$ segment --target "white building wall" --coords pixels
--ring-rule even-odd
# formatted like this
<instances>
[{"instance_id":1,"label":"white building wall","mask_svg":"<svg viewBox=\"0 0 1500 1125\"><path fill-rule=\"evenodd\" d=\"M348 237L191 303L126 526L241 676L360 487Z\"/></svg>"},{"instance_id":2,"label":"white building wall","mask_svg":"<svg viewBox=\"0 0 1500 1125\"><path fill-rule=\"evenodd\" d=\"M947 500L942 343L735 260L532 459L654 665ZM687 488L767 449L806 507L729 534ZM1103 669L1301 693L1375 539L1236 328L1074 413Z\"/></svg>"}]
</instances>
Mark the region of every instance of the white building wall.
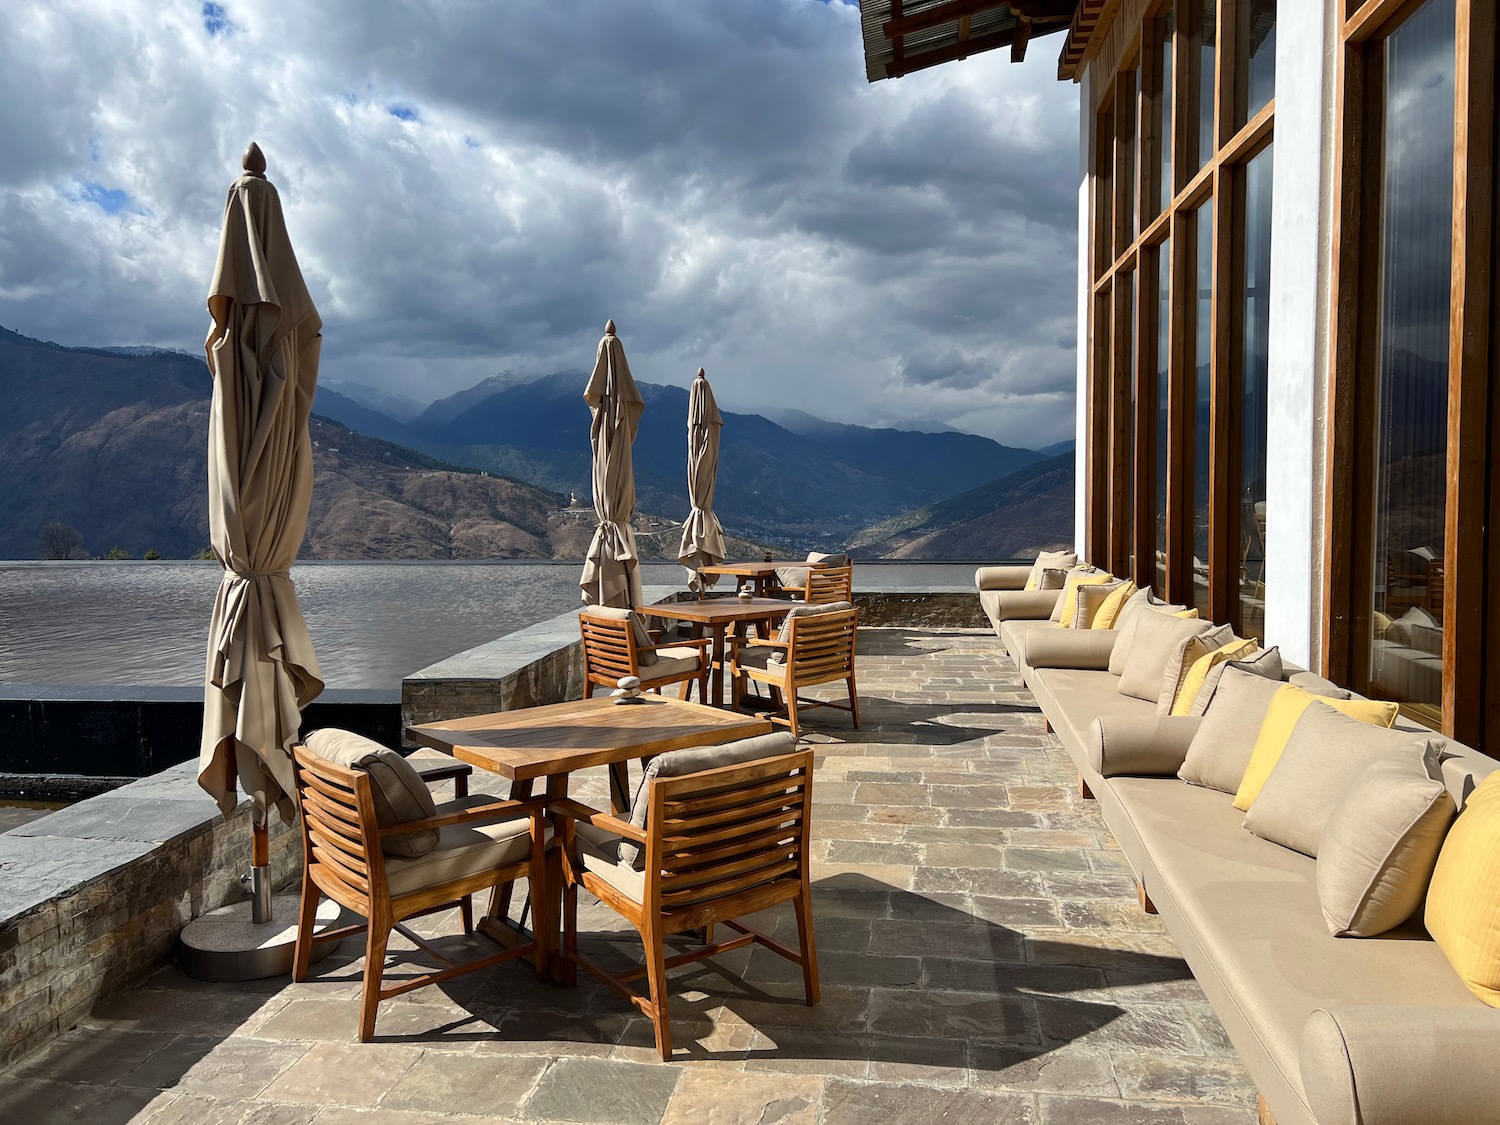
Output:
<instances>
[{"instance_id":1,"label":"white building wall","mask_svg":"<svg viewBox=\"0 0 1500 1125\"><path fill-rule=\"evenodd\" d=\"M1325 431L1331 288L1334 60L1336 0L1278 5L1272 228L1271 232L1266 551L1266 643L1280 646L1284 657L1315 669L1320 661Z\"/></svg>"},{"instance_id":2,"label":"white building wall","mask_svg":"<svg viewBox=\"0 0 1500 1125\"><path fill-rule=\"evenodd\" d=\"M1096 117L1092 110L1094 102L1090 77L1092 68L1087 68L1078 86L1080 123L1079 134L1078 220L1077 365L1075 481L1075 552L1085 558L1087 508L1088 390L1088 348L1091 305L1091 283L1089 264L1092 243L1089 229L1091 157L1094 147L1094 132Z\"/></svg>"}]
</instances>

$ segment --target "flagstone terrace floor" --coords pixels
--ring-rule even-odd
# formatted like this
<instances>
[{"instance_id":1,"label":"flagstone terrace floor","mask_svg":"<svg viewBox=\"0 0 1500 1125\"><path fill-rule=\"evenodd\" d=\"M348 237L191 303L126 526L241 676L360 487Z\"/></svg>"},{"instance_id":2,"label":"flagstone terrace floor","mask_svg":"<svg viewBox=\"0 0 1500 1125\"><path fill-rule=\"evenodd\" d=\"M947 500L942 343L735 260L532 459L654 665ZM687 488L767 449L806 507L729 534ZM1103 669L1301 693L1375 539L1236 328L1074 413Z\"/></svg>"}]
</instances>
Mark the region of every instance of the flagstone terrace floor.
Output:
<instances>
[{"instance_id":1,"label":"flagstone terrace floor","mask_svg":"<svg viewBox=\"0 0 1500 1125\"><path fill-rule=\"evenodd\" d=\"M537 982L527 969L508 964L383 1003L374 1044L354 1042L361 962L358 942L347 942L303 984L202 985L169 968L107 1004L49 1048L0 1074L0 1120L39 1125L56 1121L413 1125L431 1122L917 1123L934 1121L1052 1125L1224 1125L1254 1122L1255 1092L1222 1029L1159 921L1139 911L1127 866L1094 807L1076 797L1071 766L990 632L862 629L858 672L865 728L854 732L840 712L813 712L808 738L816 746L814 905L824 998L814 1009L802 1003L799 970L764 950L741 950L674 972L671 1006L677 1053L669 1065L656 1061L650 1025L615 995L584 978L574 990ZM595 904L579 912L595 952L624 959L639 948L614 915ZM788 913L763 921L794 941ZM602 777L580 786L586 797L602 796ZM451 912L424 929L457 929Z\"/></svg>"}]
</instances>

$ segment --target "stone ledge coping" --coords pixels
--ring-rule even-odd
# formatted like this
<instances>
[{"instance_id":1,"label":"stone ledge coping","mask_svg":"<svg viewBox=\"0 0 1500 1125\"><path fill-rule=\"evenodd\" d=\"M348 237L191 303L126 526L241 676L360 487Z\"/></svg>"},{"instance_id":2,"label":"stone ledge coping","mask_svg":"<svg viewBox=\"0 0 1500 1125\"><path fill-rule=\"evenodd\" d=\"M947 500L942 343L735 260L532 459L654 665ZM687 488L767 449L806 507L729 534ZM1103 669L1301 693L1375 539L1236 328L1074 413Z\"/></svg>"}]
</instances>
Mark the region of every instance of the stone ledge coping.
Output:
<instances>
[{"instance_id":1,"label":"stone ledge coping","mask_svg":"<svg viewBox=\"0 0 1500 1125\"><path fill-rule=\"evenodd\" d=\"M210 830L221 815L215 802L198 786L196 759L56 811L0 835L0 945L7 922L94 879L111 874L169 842Z\"/></svg>"}]
</instances>

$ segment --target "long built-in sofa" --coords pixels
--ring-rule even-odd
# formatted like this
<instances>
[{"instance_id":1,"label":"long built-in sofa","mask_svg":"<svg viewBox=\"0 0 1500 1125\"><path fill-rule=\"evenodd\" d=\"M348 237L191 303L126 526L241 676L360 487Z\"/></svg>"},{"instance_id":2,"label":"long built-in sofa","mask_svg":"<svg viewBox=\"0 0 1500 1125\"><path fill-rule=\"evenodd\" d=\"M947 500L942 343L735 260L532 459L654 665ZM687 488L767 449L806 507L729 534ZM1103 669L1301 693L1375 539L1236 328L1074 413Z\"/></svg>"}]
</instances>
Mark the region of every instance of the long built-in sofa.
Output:
<instances>
[{"instance_id":1,"label":"long built-in sofa","mask_svg":"<svg viewBox=\"0 0 1500 1125\"><path fill-rule=\"evenodd\" d=\"M1500 1122L1500 1011L1471 990L1423 926L1423 909L1394 929L1372 937L1333 936L1319 898L1319 860L1247 831L1247 813L1233 807L1235 795L1178 778L1196 737L1212 715L1162 715L1152 702L1122 694L1108 665L1123 630L1066 627L1048 619L1063 591L1024 589L1032 567L983 567L976 578L983 607L1079 774L1082 795L1094 798L1139 882L1142 908L1160 913L1260 1090L1262 1118L1285 1125L1427 1125L1442 1122ZM1451 741L1441 746L1438 773L1457 811L1500 762ZM1351 694L1287 663L1279 678L1330 699ZM1420 736L1432 732L1398 717L1391 728Z\"/></svg>"}]
</instances>

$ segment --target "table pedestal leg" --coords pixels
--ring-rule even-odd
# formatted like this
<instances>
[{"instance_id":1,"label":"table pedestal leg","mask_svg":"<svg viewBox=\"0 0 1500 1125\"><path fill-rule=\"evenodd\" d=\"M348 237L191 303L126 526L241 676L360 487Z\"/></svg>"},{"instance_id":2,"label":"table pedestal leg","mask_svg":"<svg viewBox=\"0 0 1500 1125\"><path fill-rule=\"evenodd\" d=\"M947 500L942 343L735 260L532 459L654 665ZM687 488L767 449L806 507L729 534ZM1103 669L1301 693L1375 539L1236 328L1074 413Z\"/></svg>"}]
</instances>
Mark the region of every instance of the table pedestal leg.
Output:
<instances>
[{"instance_id":1,"label":"table pedestal leg","mask_svg":"<svg viewBox=\"0 0 1500 1125\"><path fill-rule=\"evenodd\" d=\"M577 966L560 955L562 914L564 895L562 864L563 833L560 814L553 817L553 845L546 854L545 887L533 889L534 932L547 935L547 948L555 954L550 959L550 974L553 980L567 986L577 985ZM568 796L569 774L549 775L547 782L547 795L549 799L559 799Z\"/></svg>"},{"instance_id":2,"label":"table pedestal leg","mask_svg":"<svg viewBox=\"0 0 1500 1125\"><path fill-rule=\"evenodd\" d=\"M726 627L724 623L718 623L713 626L713 647L712 652L713 668L712 681L713 705L721 708L725 707L724 696L724 669L726 660L725 643Z\"/></svg>"}]
</instances>

